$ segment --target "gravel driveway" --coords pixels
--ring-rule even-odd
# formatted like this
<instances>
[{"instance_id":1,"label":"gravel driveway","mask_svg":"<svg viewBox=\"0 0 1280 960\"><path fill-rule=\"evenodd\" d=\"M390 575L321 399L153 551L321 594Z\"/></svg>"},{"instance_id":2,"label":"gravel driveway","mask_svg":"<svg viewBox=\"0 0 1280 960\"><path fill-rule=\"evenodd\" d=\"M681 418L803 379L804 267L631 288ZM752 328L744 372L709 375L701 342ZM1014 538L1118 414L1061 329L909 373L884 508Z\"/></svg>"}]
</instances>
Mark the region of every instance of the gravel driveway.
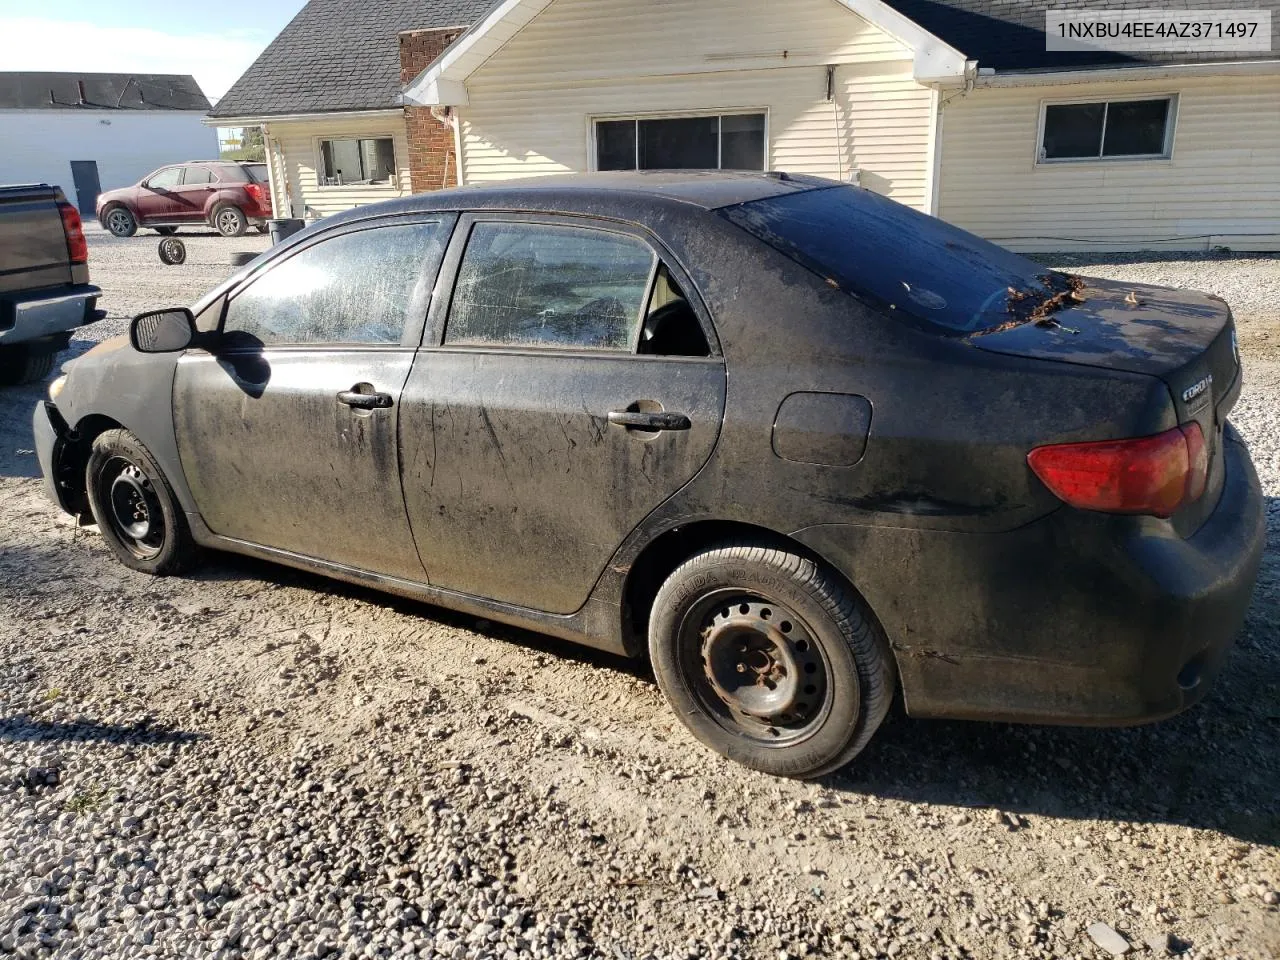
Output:
<instances>
[{"instance_id":1,"label":"gravel driveway","mask_svg":"<svg viewBox=\"0 0 1280 960\"><path fill-rule=\"evenodd\" d=\"M1248 381L1234 420L1250 443L1269 498L1270 550L1247 626L1212 697L1166 724L1121 731L915 721L893 715L851 770L815 785L773 780L710 756L670 716L646 668L538 636L253 561L218 556L192 579L147 579L113 562L96 534L56 514L39 493L28 414L44 387L0 392L0 957L443 957L762 958L1103 957L1127 945L1131 955L1264 959L1280 951L1280 258L1074 258L1067 266L1080 273L1211 289L1235 304ZM134 311L192 301L229 272L230 252L264 248L266 239L189 236L186 265L162 267L153 235L121 240L91 232L91 266L111 315L72 347L122 331Z\"/></svg>"}]
</instances>

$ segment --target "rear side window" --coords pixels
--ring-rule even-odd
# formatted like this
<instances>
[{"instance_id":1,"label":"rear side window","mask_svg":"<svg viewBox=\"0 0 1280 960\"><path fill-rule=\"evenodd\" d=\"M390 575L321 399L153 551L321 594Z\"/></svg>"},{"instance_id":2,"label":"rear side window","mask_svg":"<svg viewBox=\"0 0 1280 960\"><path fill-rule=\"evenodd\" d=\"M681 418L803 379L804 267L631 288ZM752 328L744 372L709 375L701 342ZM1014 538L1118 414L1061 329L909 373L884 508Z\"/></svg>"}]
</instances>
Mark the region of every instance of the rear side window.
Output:
<instances>
[{"instance_id":1,"label":"rear side window","mask_svg":"<svg viewBox=\"0 0 1280 960\"><path fill-rule=\"evenodd\" d=\"M1027 319L1043 301L1073 288L1074 280L953 226L862 188L842 186L777 196L721 209L720 214L824 278L828 283L863 300L891 316L947 333L968 334Z\"/></svg>"},{"instance_id":2,"label":"rear side window","mask_svg":"<svg viewBox=\"0 0 1280 960\"><path fill-rule=\"evenodd\" d=\"M266 344L399 344L412 304L417 302L427 265L441 259L444 230L438 222L384 226L336 236L306 248L275 265L239 292L228 304L223 329L251 336Z\"/></svg>"},{"instance_id":3,"label":"rear side window","mask_svg":"<svg viewBox=\"0 0 1280 960\"><path fill-rule=\"evenodd\" d=\"M503 345L625 351L634 349L657 261L653 250L639 238L598 229L546 224L480 222L474 226L459 270L444 339L450 345Z\"/></svg>"}]
</instances>

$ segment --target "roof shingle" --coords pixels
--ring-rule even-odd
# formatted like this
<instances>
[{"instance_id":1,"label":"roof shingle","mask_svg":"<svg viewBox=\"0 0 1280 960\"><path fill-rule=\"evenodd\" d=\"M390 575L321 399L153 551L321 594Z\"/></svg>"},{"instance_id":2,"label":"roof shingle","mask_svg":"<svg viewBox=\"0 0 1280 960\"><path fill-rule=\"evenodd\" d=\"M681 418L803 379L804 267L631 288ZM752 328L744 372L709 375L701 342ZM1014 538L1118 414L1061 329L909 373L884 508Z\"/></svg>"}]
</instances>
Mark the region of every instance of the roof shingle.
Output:
<instances>
[{"instance_id":1,"label":"roof shingle","mask_svg":"<svg viewBox=\"0 0 1280 960\"><path fill-rule=\"evenodd\" d=\"M390 108L400 105L399 33L406 30L469 26L487 10L492 0L373 0L358 4L348 0L310 0L215 106L212 117L253 117Z\"/></svg>"}]
</instances>

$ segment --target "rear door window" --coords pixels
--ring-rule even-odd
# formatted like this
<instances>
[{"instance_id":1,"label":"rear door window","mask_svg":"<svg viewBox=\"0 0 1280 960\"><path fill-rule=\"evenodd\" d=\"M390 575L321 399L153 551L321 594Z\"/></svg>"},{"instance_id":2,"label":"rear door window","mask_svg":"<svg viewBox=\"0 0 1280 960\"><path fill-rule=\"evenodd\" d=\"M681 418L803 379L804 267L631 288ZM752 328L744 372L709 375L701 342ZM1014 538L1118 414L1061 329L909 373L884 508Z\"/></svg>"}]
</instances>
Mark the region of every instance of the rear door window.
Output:
<instances>
[{"instance_id":1,"label":"rear door window","mask_svg":"<svg viewBox=\"0 0 1280 960\"><path fill-rule=\"evenodd\" d=\"M526 222L479 222L474 225L459 269L445 333L446 345L542 347L568 349L631 351L636 347L658 259L651 247L637 237L595 228Z\"/></svg>"},{"instance_id":2,"label":"rear door window","mask_svg":"<svg viewBox=\"0 0 1280 960\"><path fill-rule=\"evenodd\" d=\"M720 214L819 275L833 286L859 298L890 316L950 334L969 334L1028 319L1046 301L1075 287L1077 281L928 215L864 189L842 186L783 195L722 208Z\"/></svg>"},{"instance_id":3,"label":"rear door window","mask_svg":"<svg viewBox=\"0 0 1280 960\"><path fill-rule=\"evenodd\" d=\"M183 180L183 185L204 185L213 182L215 178L209 168L205 167L189 167L185 169Z\"/></svg>"}]
</instances>

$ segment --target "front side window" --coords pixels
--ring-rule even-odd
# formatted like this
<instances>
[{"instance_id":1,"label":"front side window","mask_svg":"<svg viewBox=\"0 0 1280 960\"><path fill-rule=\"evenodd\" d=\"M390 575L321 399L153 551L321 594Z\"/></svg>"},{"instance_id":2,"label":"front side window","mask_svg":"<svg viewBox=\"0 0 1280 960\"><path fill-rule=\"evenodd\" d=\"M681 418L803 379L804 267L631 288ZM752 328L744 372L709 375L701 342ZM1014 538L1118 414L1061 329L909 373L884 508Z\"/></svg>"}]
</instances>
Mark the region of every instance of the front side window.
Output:
<instances>
[{"instance_id":1,"label":"front side window","mask_svg":"<svg viewBox=\"0 0 1280 960\"><path fill-rule=\"evenodd\" d=\"M151 189L168 189L180 185L183 171L181 167L171 167L162 169L148 179L146 186Z\"/></svg>"},{"instance_id":2,"label":"front side window","mask_svg":"<svg viewBox=\"0 0 1280 960\"><path fill-rule=\"evenodd\" d=\"M634 349L656 262L654 251L638 238L598 229L547 224L479 222L473 227L458 275L444 339L448 345L500 345L626 351Z\"/></svg>"},{"instance_id":3,"label":"front side window","mask_svg":"<svg viewBox=\"0 0 1280 960\"><path fill-rule=\"evenodd\" d=\"M390 183L395 174L395 162L393 141L391 137L361 139L333 139L320 141L322 185L329 186L356 184L378 185Z\"/></svg>"},{"instance_id":4,"label":"front side window","mask_svg":"<svg viewBox=\"0 0 1280 960\"><path fill-rule=\"evenodd\" d=\"M761 113L686 117L604 120L595 122L597 169L601 171L617 170L684 169L765 170L765 115Z\"/></svg>"},{"instance_id":5,"label":"front side window","mask_svg":"<svg viewBox=\"0 0 1280 960\"><path fill-rule=\"evenodd\" d=\"M1040 154L1040 161L1124 158L1165 158L1170 154L1174 113L1174 97L1153 99L1045 105Z\"/></svg>"},{"instance_id":6,"label":"front side window","mask_svg":"<svg viewBox=\"0 0 1280 960\"><path fill-rule=\"evenodd\" d=\"M267 344L399 344L411 309L424 279L424 266L440 259L444 232L438 222L383 226L333 237L310 246L269 269L231 299L226 310L223 333L239 332Z\"/></svg>"}]
</instances>

